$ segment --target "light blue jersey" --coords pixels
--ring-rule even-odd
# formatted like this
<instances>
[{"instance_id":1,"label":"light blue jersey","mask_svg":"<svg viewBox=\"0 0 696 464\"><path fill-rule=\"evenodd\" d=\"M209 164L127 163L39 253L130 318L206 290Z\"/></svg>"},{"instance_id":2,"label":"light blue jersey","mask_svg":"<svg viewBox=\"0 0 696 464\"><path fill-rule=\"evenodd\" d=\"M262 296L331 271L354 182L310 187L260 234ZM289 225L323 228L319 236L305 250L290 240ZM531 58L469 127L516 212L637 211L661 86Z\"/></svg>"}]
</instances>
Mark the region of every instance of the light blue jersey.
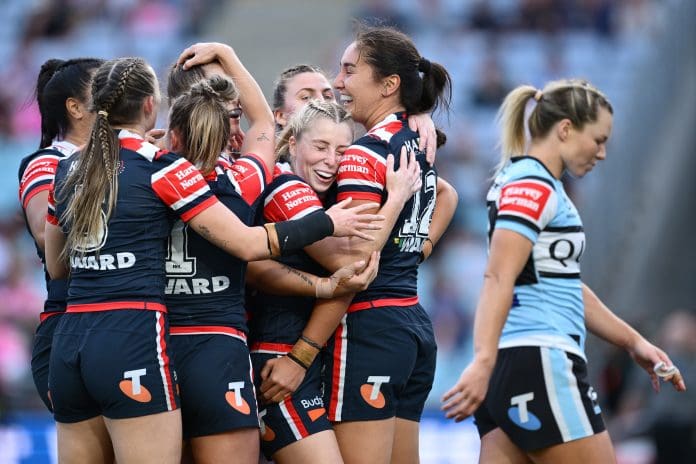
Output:
<instances>
[{"instance_id":1,"label":"light blue jersey","mask_svg":"<svg viewBox=\"0 0 696 464\"><path fill-rule=\"evenodd\" d=\"M552 175L541 162L534 158L525 156L513 158L496 177L487 195L487 202L489 214L489 238L496 228L512 230L529 239L534 245L530 256L515 284L513 303L502 333L499 348L518 346L553 346L585 358L584 347L586 335L580 271L580 260L586 243L581 220L575 207L567 195L561 182Z\"/></svg>"}]
</instances>

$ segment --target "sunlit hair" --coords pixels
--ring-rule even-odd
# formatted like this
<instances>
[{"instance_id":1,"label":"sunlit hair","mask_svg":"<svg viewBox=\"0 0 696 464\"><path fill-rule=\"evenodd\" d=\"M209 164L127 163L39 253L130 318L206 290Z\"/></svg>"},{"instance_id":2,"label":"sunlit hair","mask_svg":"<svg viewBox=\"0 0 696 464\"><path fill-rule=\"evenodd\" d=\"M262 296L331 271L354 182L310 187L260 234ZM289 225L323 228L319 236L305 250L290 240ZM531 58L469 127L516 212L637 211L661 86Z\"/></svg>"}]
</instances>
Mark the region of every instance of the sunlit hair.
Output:
<instances>
[{"instance_id":1,"label":"sunlit hair","mask_svg":"<svg viewBox=\"0 0 696 464\"><path fill-rule=\"evenodd\" d=\"M527 142L525 131L525 109L531 98L537 101L527 120L530 135L532 140L546 137L556 123L564 119L569 119L575 128L581 130L585 124L597 121L600 107L605 108L613 115L612 105L604 94L585 80L573 79L564 79L550 82L541 90L529 85L518 86L507 95L500 108L497 116L501 129L500 147L502 152L501 160L497 168L497 172L507 163L512 156L525 154Z\"/></svg>"},{"instance_id":2,"label":"sunlit hair","mask_svg":"<svg viewBox=\"0 0 696 464\"><path fill-rule=\"evenodd\" d=\"M205 79L193 84L191 88L175 99L171 107L169 129L178 131L184 148L180 154L186 158L200 170L204 175L210 173L214 168L218 158L228 143L230 129L228 111L225 104L236 98L237 90L231 79L220 76L215 76L209 79Z\"/></svg>"},{"instance_id":3,"label":"sunlit hair","mask_svg":"<svg viewBox=\"0 0 696 464\"><path fill-rule=\"evenodd\" d=\"M68 98L74 98L85 104L89 101L89 87L93 72L105 61L94 58L77 58L65 61L58 59L49 59L42 65L37 79L36 90L36 98L41 116L41 139L39 148L44 148L50 145L55 138L62 139L70 130L71 123L65 103Z\"/></svg>"},{"instance_id":4,"label":"sunlit hair","mask_svg":"<svg viewBox=\"0 0 696 464\"><path fill-rule=\"evenodd\" d=\"M99 67L94 75L91 88L92 100L92 110L97 113L87 144L78 157L73 169L66 178L59 201L64 201L69 197L68 204L60 221L64 224L68 224L69 229L62 257L66 258L70 253L84 254L93 244L97 243L116 205L118 190L119 141L113 126L133 124L139 121L144 100L148 97L157 95L157 80L151 67L141 58L121 58L105 62Z\"/></svg>"},{"instance_id":5,"label":"sunlit hair","mask_svg":"<svg viewBox=\"0 0 696 464\"><path fill-rule=\"evenodd\" d=\"M290 118L286 126L279 136L276 151L277 157L282 161L289 161L290 156L289 149L289 139L294 136L296 140L300 140L303 134L313 126L314 122L321 118L327 119L338 124L343 123L350 123L353 121L351 116L341 104L332 101L312 100Z\"/></svg>"},{"instance_id":6,"label":"sunlit hair","mask_svg":"<svg viewBox=\"0 0 696 464\"><path fill-rule=\"evenodd\" d=\"M193 85L202 80L206 79L204 68L205 65L195 65L185 70L182 65L174 63L170 67L167 80L167 95L170 105L173 104L174 100L182 94L190 89ZM236 85L232 82L234 93L229 100L238 100L239 94Z\"/></svg>"}]
</instances>

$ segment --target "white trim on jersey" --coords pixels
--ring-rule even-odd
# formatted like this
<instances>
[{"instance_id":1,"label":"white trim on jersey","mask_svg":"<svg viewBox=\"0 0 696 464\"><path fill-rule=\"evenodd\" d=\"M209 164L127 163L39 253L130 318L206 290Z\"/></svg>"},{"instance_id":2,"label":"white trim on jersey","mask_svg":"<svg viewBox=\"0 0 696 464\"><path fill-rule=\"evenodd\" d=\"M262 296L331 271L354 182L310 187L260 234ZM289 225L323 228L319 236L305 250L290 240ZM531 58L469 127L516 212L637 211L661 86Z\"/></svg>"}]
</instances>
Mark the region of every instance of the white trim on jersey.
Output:
<instances>
[{"instance_id":1,"label":"white trim on jersey","mask_svg":"<svg viewBox=\"0 0 696 464\"><path fill-rule=\"evenodd\" d=\"M207 183L203 187L196 191L191 193L185 197L177 201L171 205L171 209L175 210L175 211L181 208L194 201L209 191L210 189Z\"/></svg>"},{"instance_id":2,"label":"white trim on jersey","mask_svg":"<svg viewBox=\"0 0 696 464\"><path fill-rule=\"evenodd\" d=\"M294 420L292 416L288 410L285 404L287 400L283 400L278 403L280 409L283 415L288 426L292 432L296 440L300 441L303 437L296 425Z\"/></svg>"},{"instance_id":3,"label":"white trim on jersey","mask_svg":"<svg viewBox=\"0 0 696 464\"><path fill-rule=\"evenodd\" d=\"M380 164L386 166L386 159L380 154L362 145L352 145L345 151L350 153L344 153L344 157L356 156L360 156L359 153L353 153L353 151L362 152L366 154L370 158L376 161Z\"/></svg>"},{"instance_id":4,"label":"white trim on jersey","mask_svg":"<svg viewBox=\"0 0 696 464\"><path fill-rule=\"evenodd\" d=\"M356 185L365 186L378 189L380 190L384 190L384 185L378 182L349 178L338 180L337 184L339 187L347 185Z\"/></svg>"},{"instance_id":5,"label":"white trim on jersey","mask_svg":"<svg viewBox=\"0 0 696 464\"><path fill-rule=\"evenodd\" d=\"M264 207L273 201L275 201L275 195L283 190L289 189L294 186L298 185L303 188L311 190L311 194L312 193L316 194L312 188L306 183L302 181L296 179L292 179L282 184L267 195L264 201ZM281 202L286 200L280 199Z\"/></svg>"},{"instance_id":6,"label":"white trim on jersey","mask_svg":"<svg viewBox=\"0 0 696 464\"><path fill-rule=\"evenodd\" d=\"M341 337L341 345L340 364L339 377L336 408L334 420L339 423L342 419L342 412L345 383L346 362L347 358L348 330L347 315L344 315L340 323L342 328Z\"/></svg>"},{"instance_id":7,"label":"white trim on jersey","mask_svg":"<svg viewBox=\"0 0 696 464\"><path fill-rule=\"evenodd\" d=\"M586 361L586 356L582 349L573 340L566 337L554 334L523 334L525 335L503 337L498 345L498 349L527 346L554 348L554 347L578 356Z\"/></svg>"},{"instance_id":8,"label":"white trim on jersey","mask_svg":"<svg viewBox=\"0 0 696 464\"><path fill-rule=\"evenodd\" d=\"M156 172L152 174L151 179L151 183L153 184L162 178L163 178L170 172L179 169L179 166L187 162L187 160L183 158L179 158L174 162Z\"/></svg>"}]
</instances>

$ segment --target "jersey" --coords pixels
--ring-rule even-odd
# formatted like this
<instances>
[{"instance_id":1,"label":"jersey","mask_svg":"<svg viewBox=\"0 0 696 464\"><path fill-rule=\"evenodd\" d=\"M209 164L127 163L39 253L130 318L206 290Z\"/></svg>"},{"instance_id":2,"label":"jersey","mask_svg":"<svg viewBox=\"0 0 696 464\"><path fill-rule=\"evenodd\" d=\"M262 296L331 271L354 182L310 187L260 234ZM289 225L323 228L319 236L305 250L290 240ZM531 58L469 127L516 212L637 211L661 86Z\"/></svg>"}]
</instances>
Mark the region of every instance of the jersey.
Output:
<instances>
[{"instance_id":1,"label":"jersey","mask_svg":"<svg viewBox=\"0 0 696 464\"><path fill-rule=\"evenodd\" d=\"M252 314L250 321L252 342L292 344L296 342L310 317L315 301L314 297L286 296L272 295L259 290L249 296L249 308ZM298 219L323 209L322 203L313 189L299 177L289 171L284 171L281 167L276 166L273 179L263 197L263 209L259 210L257 224ZM322 276L329 274L302 250L287 256L279 257L278 261L292 268Z\"/></svg>"},{"instance_id":2,"label":"jersey","mask_svg":"<svg viewBox=\"0 0 696 464\"><path fill-rule=\"evenodd\" d=\"M422 186L405 205L399 216L381 253L378 275L366 290L356 295L353 302L369 301L379 298L401 298L414 296L417 292L417 273L423 241L428 237L431 220L436 201L437 171L426 162L425 153L418 150L418 134L408 128L407 115L403 112L389 115L347 149L341 161L337 175L338 191L338 201L351 197L356 200L372 201L381 205L386 201L386 159L388 154L394 154L396 170L399 166L401 148L405 146L409 154L415 151L417 160L421 168Z\"/></svg>"},{"instance_id":3,"label":"jersey","mask_svg":"<svg viewBox=\"0 0 696 464\"><path fill-rule=\"evenodd\" d=\"M97 311L111 309L150 309L164 311L165 268L166 244L173 222L178 217L186 222L218 201L198 170L184 158L144 141L140 136L122 129L118 134L120 146L118 166L118 189L117 204L107 222L102 211L101 232L97 240L80 250L72 250L69 259L71 278L68 294L68 311ZM48 221L61 227L66 234L70 227L63 219L67 203L73 192L62 192L67 174L76 166L76 155L61 162L56 175L54 195L49 194L49 206Z\"/></svg>"},{"instance_id":4,"label":"jersey","mask_svg":"<svg viewBox=\"0 0 696 464\"><path fill-rule=\"evenodd\" d=\"M246 332L246 316L244 306L244 288L247 263L221 250L192 230L182 221L176 221L169 238L166 264L167 282L165 290L170 326L222 326L233 327ZM223 159L211 174L205 177L209 186L218 199L246 225L253 225L257 204L270 176L263 160L253 155L247 155L231 164Z\"/></svg>"},{"instance_id":5,"label":"jersey","mask_svg":"<svg viewBox=\"0 0 696 464\"><path fill-rule=\"evenodd\" d=\"M78 146L66 141L54 141L51 145L35 152L23 158L20 164L18 175L19 179L19 199L22 207L25 223L30 233L29 223L26 214L26 209L31 199L40 192L49 190L53 182L59 161L70 156L77 150ZM67 279L51 279L46 269L44 252L34 239L36 251L43 265L47 291L47 297L44 304L44 314L65 310L65 302L67 294Z\"/></svg>"},{"instance_id":6,"label":"jersey","mask_svg":"<svg viewBox=\"0 0 696 464\"><path fill-rule=\"evenodd\" d=\"M496 177L487 195L487 202L489 214L489 237L496 228L515 231L533 242L533 249L515 284L513 301L498 347L503 348L515 346L554 346L584 358L584 343L586 335L580 273L580 261L585 245L583 226L577 210L565 191L562 183L551 174L541 162L531 157L514 157Z\"/></svg>"}]
</instances>

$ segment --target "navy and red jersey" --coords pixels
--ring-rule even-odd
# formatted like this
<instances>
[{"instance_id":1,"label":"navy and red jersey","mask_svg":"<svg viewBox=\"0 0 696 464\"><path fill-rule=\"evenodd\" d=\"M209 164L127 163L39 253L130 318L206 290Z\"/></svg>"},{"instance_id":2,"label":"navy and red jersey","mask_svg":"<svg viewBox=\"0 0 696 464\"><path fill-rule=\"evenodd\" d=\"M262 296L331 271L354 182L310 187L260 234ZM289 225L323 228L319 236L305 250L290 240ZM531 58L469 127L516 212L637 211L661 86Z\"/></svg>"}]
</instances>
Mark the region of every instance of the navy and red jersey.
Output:
<instances>
[{"instance_id":1,"label":"navy and red jersey","mask_svg":"<svg viewBox=\"0 0 696 464\"><path fill-rule=\"evenodd\" d=\"M247 332L244 296L245 275L247 263L225 252L203 238L181 221L176 221L169 238L166 267L167 281L165 290L170 326L226 326ZM253 225L257 207L270 175L263 160L253 155L246 155L231 164L224 159L206 178L209 186L218 199L246 225Z\"/></svg>"},{"instance_id":2,"label":"navy and red jersey","mask_svg":"<svg viewBox=\"0 0 696 464\"><path fill-rule=\"evenodd\" d=\"M53 182L59 161L70 156L78 147L68 141L55 141L49 146L39 150L23 158L18 171L19 185L19 198L22 208L27 229L31 233L26 214L26 209L31 199L40 192L49 191ZM45 257L43 251L34 240L37 254L44 265L44 270L47 292L47 297L44 304L44 313L65 311L67 291L67 279L50 279L45 266Z\"/></svg>"},{"instance_id":3,"label":"navy and red jersey","mask_svg":"<svg viewBox=\"0 0 696 464\"><path fill-rule=\"evenodd\" d=\"M301 334L311 314L315 301L314 297L286 296L272 295L259 290L249 295L248 304L252 316L249 321L252 341L256 343L271 343L294 344ZM299 177L288 171L283 171L276 166L273 180L269 185L263 197L263 210L259 210L257 224L282 221L301 218L313 213L323 210L323 206L315 191ZM317 275L324 276L330 274L303 251L300 251L291 255L278 258L278 261L290 267Z\"/></svg>"},{"instance_id":4,"label":"navy and red jersey","mask_svg":"<svg viewBox=\"0 0 696 464\"><path fill-rule=\"evenodd\" d=\"M401 112L390 115L371 129L346 150L340 164L337 177L338 189L338 201L351 197L355 200L365 200L383 204L387 198L386 185L386 159L388 154L394 154L396 170L399 166L401 146L406 147L409 154L415 151L422 173L422 186L405 205L381 253L379 269L377 277L366 290L356 295L354 302L371 301L377 299L414 297L417 293L417 272L423 241L428 237L429 229L436 200L437 171L427 163L424 153L418 150L418 134L408 128L406 113Z\"/></svg>"},{"instance_id":5,"label":"navy and red jersey","mask_svg":"<svg viewBox=\"0 0 696 464\"><path fill-rule=\"evenodd\" d=\"M118 190L117 203L108 222L102 212L102 232L96 241L79 250L71 250L69 259L71 278L68 292L67 311L96 311L112 309L148 309L164 311L165 263L167 241L172 225L177 218L187 221L217 202L200 172L189 162L180 156L157 147L145 141L138 135L122 129L118 134L120 144L118 172ZM57 226L63 216L69 199L73 192L62 192L67 173L76 166L78 154L59 163L55 184L55 192L49 192L49 211L46 219ZM61 220L60 225L66 235L70 225Z\"/></svg>"}]
</instances>

